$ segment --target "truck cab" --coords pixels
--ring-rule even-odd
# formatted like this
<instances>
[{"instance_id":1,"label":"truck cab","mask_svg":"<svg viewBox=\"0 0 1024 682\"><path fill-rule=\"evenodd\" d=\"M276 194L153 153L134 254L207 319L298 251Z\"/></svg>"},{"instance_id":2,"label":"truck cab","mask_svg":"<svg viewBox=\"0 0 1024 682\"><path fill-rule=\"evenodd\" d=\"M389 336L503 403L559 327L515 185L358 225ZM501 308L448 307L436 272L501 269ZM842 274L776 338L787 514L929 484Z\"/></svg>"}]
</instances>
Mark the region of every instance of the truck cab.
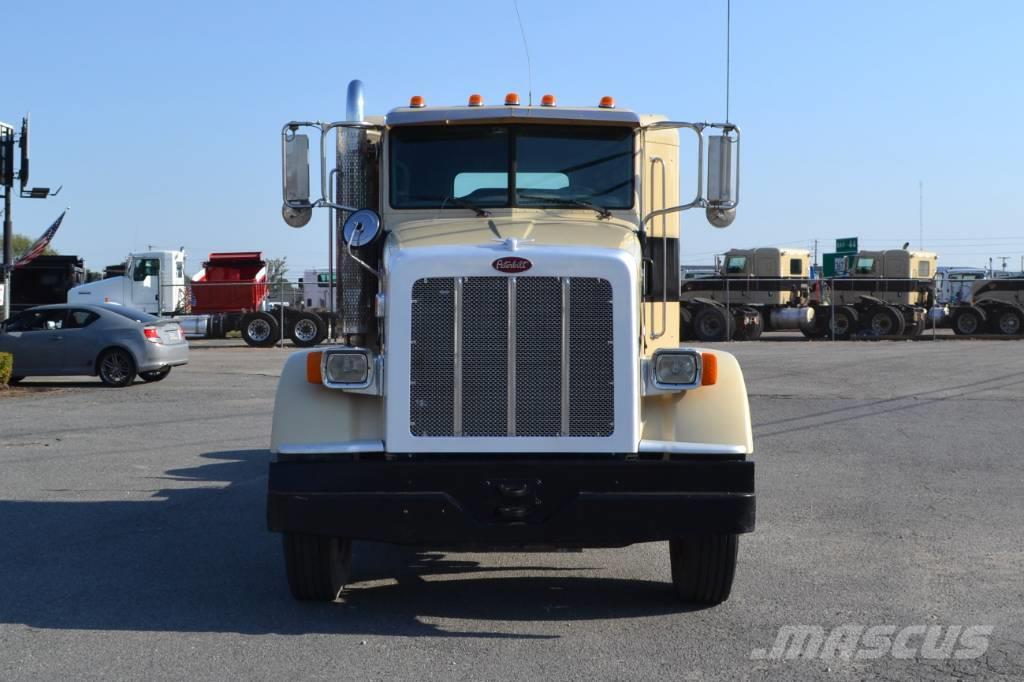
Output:
<instances>
[{"instance_id":1,"label":"truck cab","mask_svg":"<svg viewBox=\"0 0 1024 682\"><path fill-rule=\"evenodd\" d=\"M596 107L560 107L547 95L539 106L523 106L512 92L501 106L484 106L478 95L462 107L428 107L419 97L377 119L363 117L362 86L350 84L348 120L335 123L291 122L282 129L284 217L292 227L306 223L316 207L336 214L338 344L295 353L285 362L275 399L268 492L268 528L282 534L289 588L298 599L334 600L348 581L353 539L434 547L504 549L623 546L636 542L669 541L675 592L686 601L718 604L730 595L740 533L754 530L753 445L744 379L735 357L723 351L682 346L679 339L679 244L681 211L702 207L714 225L728 225L737 204L739 131L734 125L681 123L617 108L609 97ZM680 131L694 133L702 159L710 158L706 192L702 166L693 198L679 199ZM319 199L309 198L308 141L301 129L338 134L334 159L321 154Z\"/></svg>"},{"instance_id":2,"label":"truck cab","mask_svg":"<svg viewBox=\"0 0 1024 682\"><path fill-rule=\"evenodd\" d=\"M67 303L106 303L113 302L156 315L171 315L185 310L187 301L184 251L157 250L130 254L125 262L125 275L112 277L74 287L67 292Z\"/></svg>"}]
</instances>

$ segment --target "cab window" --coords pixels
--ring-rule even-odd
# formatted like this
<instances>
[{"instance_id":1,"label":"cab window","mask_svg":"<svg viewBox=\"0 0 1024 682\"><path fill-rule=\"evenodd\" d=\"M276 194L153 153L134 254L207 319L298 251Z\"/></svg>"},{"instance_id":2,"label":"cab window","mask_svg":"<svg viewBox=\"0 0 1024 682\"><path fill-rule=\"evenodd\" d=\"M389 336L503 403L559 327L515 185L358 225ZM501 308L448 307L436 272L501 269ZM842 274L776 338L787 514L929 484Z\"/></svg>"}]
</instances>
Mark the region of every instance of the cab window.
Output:
<instances>
[{"instance_id":1,"label":"cab window","mask_svg":"<svg viewBox=\"0 0 1024 682\"><path fill-rule=\"evenodd\" d=\"M730 256L727 260L726 270L727 274L743 274L746 269L747 257L743 256Z\"/></svg>"},{"instance_id":2,"label":"cab window","mask_svg":"<svg viewBox=\"0 0 1024 682\"><path fill-rule=\"evenodd\" d=\"M137 282L144 281L147 277L159 274L159 259L151 258L140 259L136 262L133 274L133 280Z\"/></svg>"},{"instance_id":3,"label":"cab window","mask_svg":"<svg viewBox=\"0 0 1024 682\"><path fill-rule=\"evenodd\" d=\"M875 259L871 257L861 257L856 259L855 274L871 274L874 270Z\"/></svg>"},{"instance_id":4,"label":"cab window","mask_svg":"<svg viewBox=\"0 0 1024 682\"><path fill-rule=\"evenodd\" d=\"M798 258L790 259L789 275L801 275L803 271L802 260Z\"/></svg>"},{"instance_id":5,"label":"cab window","mask_svg":"<svg viewBox=\"0 0 1024 682\"><path fill-rule=\"evenodd\" d=\"M918 276L923 278L931 276L930 267L930 261L921 261L918 265Z\"/></svg>"}]
</instances>

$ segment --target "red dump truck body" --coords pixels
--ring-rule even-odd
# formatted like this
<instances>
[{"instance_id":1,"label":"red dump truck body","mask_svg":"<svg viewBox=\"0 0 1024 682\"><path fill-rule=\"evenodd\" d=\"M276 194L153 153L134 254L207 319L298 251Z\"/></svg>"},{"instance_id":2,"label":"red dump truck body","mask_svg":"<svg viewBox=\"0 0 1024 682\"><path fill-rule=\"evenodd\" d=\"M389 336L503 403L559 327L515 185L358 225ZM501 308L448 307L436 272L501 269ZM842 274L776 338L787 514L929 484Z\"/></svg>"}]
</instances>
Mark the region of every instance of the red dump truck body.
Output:
<instances>
[{"instance_id":1,"label":"red dump truck body","mask_svg":"<svg viewBox=\"0 0 1024 682\"><path fill-rule=\"evenodd\" d=\"M192 314L244 312L257 310L267 295L267 265L260 252L226 252L222 253L211 253L203 268L192 277Z\"/></svg>"}]
</instances>

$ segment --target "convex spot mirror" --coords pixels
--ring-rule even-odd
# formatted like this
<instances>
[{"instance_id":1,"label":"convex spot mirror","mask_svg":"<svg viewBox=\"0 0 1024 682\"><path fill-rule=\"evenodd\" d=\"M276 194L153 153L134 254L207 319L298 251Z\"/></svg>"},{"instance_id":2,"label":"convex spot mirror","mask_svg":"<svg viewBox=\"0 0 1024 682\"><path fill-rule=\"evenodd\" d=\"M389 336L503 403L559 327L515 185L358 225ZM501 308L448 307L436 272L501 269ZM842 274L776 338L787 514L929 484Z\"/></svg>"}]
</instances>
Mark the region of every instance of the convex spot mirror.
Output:
<instances>
[{"instance_id":1,"label":"convex spot mirror","mask_svg":"<svg viewBox=\"0 0 1024 682\"><path fill-rule=\"evenodd\" d=\"M379 215L371 209L361 209L351 214L346 220L343 226L342 237L345 243L354 249L371 244L377 240L381 233L381 223Z\"/></svg>"}]
</instances>

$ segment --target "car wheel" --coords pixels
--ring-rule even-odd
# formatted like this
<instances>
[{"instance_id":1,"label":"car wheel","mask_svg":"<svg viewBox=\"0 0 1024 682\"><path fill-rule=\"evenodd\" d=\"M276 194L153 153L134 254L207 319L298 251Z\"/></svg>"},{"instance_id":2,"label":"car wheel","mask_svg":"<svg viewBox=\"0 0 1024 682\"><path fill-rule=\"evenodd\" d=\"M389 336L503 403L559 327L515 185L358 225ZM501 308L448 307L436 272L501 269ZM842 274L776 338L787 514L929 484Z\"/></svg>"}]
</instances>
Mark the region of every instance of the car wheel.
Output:
<instances>
[{"instance_id":1,"label":"car wheel","mask_svg":"<svg viewBox=\"0 0 1024 682\"><path fill-rule=\"evenodd\" d=\"M258 347L270 347L279 339L279 324L273 316L265 312L251 313L244 316L241 323L241 334L243 339L248 345Z\"/></svg>"},{"instance_id":2,"label":"car wheel","mask_svg":"<svg viewBox=\"0 0 1024 682\"><path fill-rule=\"evenodd\" d=\"M168 367L158 370L140 372L139 375L145 382L151 383L160 381L168 376L172 369Z\"/></svg>"},{"instance_id":3,"label":"car wheel","mask_svg":"<svg viewBox=\"0 0 1024 682\"><path fill-rule=\"evenodd\" d=\"M701 341L723 341L728 339L732 336L733 320L731 314L724 309L713 307L704 307L696 316L694 320L694 329L697 339Z\"/></svg>"},{"instance_id":4,"label":"car wheel","mask_svg":"<svg viewBox=\"0 0 1024 682\"><path fill-rule=\"evenodd\" d=\"M292 596L296 599L306 601L334 601L350 578L352 548L350 540L340 538L294 533L283 533L283 542L287 579Z\"/></svg>"},{"instance_id":5,"label":"car wheel","mask_svg":"<svg viewBox=\"0 0 1024 682\"><path fill-rule=\"evenodd\" d=\"M672 582L678 597L686 603L712 605L722 603L728 599L734 579L738 550L738 536L734 534L691 536L669 541Z\"/></svg>"},{"instance_id":6,"label":"car wheel","mask_svg":"<svg viewBox=\"0 0 1024 682\"><path fill-rule=\"evenodd\" d=\"M955 333L959 335L970 335L978 333L982 325L982 321L980 315L974 310L967 309L959 312L952 320L952 325Z\"/></svg>"},{"instance_id":7,"label":"car wheel","mask_svg":"<svg viewBox=\"0 0 1024 682\"><path fill-rule=\"evenodd\" d=\"M316 315L309 313L299 313L291 323L289 331L289 337L295 346L302 347L311 347L320 343L326 337L326 329L322 320Z\"/></svg>"},{"instance_id":8,"label":"car wheel","mask_svg":"<svg viewBox=\"0 0 1024 682\"><path fill-rule=\"evenodd\" d=\"M120 349L111 349L104 352L98 360L98 375L104 384L114 387L122 387L130 385L136 376L136 369L134 360L128 351Z\"/></svg>"}]
</instances>

